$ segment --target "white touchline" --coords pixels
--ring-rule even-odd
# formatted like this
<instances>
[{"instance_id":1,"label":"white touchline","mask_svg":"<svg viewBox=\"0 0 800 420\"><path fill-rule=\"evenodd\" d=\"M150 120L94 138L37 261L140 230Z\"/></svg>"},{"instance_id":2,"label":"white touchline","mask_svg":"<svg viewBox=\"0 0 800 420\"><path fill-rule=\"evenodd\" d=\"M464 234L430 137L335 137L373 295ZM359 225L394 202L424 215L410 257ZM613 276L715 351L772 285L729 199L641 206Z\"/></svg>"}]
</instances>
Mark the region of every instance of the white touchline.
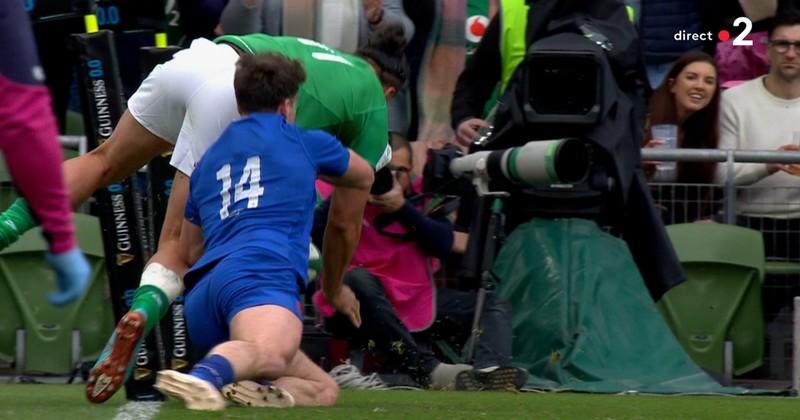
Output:
<instances>
[{"instance_id":1,"label":"white touchline","mask_svg":"<svg viewBox=\"0 0 800 420\"><path fill-rule=\"evenodd\" d=\"M150 420L154 418L158 412L163 402L153 401L155 402L145 401L131 401L122 406L113 420Z\"/></svg>"}]
</instances>

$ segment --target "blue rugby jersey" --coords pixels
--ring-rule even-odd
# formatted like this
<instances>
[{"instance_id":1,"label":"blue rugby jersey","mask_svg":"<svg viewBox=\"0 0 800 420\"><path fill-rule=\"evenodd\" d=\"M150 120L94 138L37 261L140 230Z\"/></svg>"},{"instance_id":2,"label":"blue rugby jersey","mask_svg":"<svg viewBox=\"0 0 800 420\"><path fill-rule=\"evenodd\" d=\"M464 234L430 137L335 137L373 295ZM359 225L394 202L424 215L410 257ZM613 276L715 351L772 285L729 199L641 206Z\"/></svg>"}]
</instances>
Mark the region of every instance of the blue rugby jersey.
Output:
<instances>
[{"instance_id":1,"label":"blue rugby jersey","mask_svg":"<svg viewBox=\"0 0 800 420\"><path fill-rule=\"evenodd\" d=\"M289 123L279 114L255 113L241 120L231 123L218 140L203 156L191 176L189 197L185 209L185 219L202 227L205 245L205 253L189 272L199 270L245 247L258 247L265 252L264 267L293 269L298 277L307 280L309 238L316 198L314 182L318 175L343 176L349 165L349 152L334 136L322 131L307 131Z\"/></svg>"}]
</instances>

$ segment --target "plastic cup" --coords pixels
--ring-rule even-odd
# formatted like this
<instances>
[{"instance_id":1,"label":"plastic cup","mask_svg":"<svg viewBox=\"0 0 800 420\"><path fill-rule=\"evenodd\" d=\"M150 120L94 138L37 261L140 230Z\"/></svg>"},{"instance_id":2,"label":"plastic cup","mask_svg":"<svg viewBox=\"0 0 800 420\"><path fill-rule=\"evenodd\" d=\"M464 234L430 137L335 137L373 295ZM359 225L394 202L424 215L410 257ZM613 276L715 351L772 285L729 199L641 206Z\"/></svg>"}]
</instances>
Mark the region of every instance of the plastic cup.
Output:
<instances>
[{"instance_id":1,"label":"plastic cup","mask_svg":"<svg viewBox=\"0 0 800 420\"><path fill-rule=\"evenodd\" d=\"M675 149L677 145L678 126L673 124L659 124L651 127L652 139L661 141L663 143L655 147L659 149ZM658 166L658 170L663 171L668 171L675 170L678 162L672 161L661 161Z\"/></svg>"}]
</instances>

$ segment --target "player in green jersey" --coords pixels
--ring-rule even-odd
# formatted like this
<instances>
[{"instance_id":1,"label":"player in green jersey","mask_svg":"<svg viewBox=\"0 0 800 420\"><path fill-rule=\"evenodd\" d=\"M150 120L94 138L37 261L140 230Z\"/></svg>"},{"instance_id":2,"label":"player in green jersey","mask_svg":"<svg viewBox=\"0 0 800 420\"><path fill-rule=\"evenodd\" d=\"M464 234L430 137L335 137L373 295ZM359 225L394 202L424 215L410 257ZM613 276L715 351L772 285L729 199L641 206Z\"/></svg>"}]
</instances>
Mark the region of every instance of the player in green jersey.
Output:
<instances>
[{"instance_id":1,"label":"player in green jersey","mask_svg":"<svg viewBox=\"0 0 800 420\"><path fill-rule=\"evenodd\" d=\"M245 53L256 53L267 52L278 53L301 62L307 73L318 75L302 85L298 97L297 125L307 129L322 129L339 138L346 146L355 151L375 167L385 165L388 161L391 150L384 141L387 130L387 98L393 96L401 80L385 80L383 89L375 75L375 67L360 57L346 54L312 40L290 37L274 37L263 34L253 34L244 36L222 36L214 41L219 44L228 44ZM365 52L378 67L391 67L399 64L379 50L367 48L360 51Z\"/></svg>"}]
</instances>

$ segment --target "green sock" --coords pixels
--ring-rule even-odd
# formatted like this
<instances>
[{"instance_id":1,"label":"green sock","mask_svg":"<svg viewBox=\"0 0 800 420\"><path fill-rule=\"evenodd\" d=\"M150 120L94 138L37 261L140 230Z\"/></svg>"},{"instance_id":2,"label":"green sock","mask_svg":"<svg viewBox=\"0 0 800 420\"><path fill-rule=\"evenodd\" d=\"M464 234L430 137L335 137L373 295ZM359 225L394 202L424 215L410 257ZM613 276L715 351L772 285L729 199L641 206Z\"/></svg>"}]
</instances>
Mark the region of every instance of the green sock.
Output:
<instances>
[{"instance_id":1,"label":"green sock","mask_svg":"<svg viewBox=\"0 0 800 420\"><path fill-rule=\"evenodd\" d=\"M146 318L146 322L144 334L147 335L155 326L166 313L170 306L166 294L160 289L151 285L139 286L135 293L133 302L130 309L132 311L138 311L144 314Z\"/></svg>"},{"instance_id":2,"label":"green sock","mask_svg":"<svg viewBox=\"0 0 800 420\"><path fill-rule=\"evenodd\" d=\"M7 210L0 215L0 251L18 240L19 236L38 225L34 217L32 212L24 199L18 197L14 202Z\"/></svg>"}]
</instances>

